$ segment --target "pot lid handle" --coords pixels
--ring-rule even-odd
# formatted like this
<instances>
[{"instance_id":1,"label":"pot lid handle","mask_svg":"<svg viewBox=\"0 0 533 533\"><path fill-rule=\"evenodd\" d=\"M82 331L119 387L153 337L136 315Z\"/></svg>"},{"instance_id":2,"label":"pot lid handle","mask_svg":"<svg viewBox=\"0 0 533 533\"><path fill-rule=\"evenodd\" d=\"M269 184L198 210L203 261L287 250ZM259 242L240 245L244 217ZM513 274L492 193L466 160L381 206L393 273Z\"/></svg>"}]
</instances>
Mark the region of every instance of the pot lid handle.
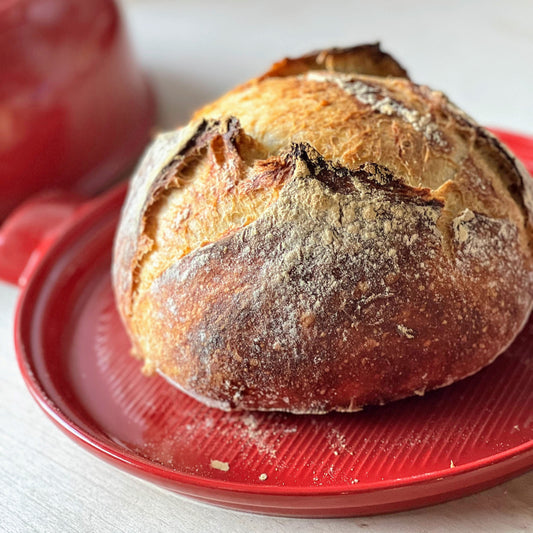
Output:
<instances>
[{"instance_id":1,"label":"pot lid handle","mask_svg":"<svg viewBox=\"0 0 533 533\"><path fill-rule=\"evenodd\" d=\"M0 228L0 280L23 287L26 283L30 273L38 261L54 241L57 236L68 226L73 215L86 203L86 199L71 193L55 191L33 197L18 207L4 222Z\"/></svg>"}]
</instances>

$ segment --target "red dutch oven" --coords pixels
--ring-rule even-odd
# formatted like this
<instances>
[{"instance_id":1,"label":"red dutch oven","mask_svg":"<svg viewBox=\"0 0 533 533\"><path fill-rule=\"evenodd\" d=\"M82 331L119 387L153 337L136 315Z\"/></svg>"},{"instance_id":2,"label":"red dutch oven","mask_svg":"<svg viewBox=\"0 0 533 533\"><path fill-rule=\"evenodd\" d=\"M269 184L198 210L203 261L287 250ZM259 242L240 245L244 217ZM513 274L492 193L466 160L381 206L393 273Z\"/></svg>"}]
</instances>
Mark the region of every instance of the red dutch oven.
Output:
<instances>
[{"instance_id":1,"label":"red dutch oven","mask_svg":"<svg viewBox=\"0 0 533 533\"><path fill-rule=\"evenodd\" d=\"M118 9L113 0L3 0L0 7L0 223L14 206L42 189L58 188L90 196L101 191L131 167L148 141L154 115L153 99L144 76L134 61Z\"/></svg>"},{"instance_id":2,"label":"red dutch oven","mask_svg":"<svg viewBox=\"0 0 533 533\"><path fill-rule=\"evenodd\" d=\"M125 193L125 184L102 196L84 203L71 196L49 195L24 205L4 225L0 234L0 274L9 281L18 283L22 288L16 311L15 340L19 366L30 392L47 415L76 442L117 467L179 493L225 507L268 514L314 517L360 515L403 510L440 502L482 490L524 472L533 466L533 319L508 350L491 365L475 375L444 389L352 414L334 414L323 416L299 416L280 413L227 413L204 406L170 386L159 376L147 378L140 373L140 362L130 356L128 340L115 308L110 281L111 250L116 224ZM533 138L497 132L532 172L533 168Z\"/></svg>"}]
</instances>

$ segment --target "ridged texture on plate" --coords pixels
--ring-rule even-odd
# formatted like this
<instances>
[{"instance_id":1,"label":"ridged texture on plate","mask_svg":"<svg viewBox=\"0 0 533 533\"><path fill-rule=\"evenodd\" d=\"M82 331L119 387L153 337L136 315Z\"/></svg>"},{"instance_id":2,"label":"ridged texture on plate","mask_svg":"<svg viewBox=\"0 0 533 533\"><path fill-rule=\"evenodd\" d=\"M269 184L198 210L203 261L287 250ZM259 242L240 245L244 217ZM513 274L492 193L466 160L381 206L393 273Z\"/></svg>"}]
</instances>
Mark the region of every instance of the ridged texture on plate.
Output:
<instances>
[{"instance_id":1,"label":"ridged texture on plate","mask_svg":"<svg viewBox=\"0 0 533 533\"><path fill-rule=\"evenodd\" d=\"M301 416L284 413L228 412L209 408L177 390L157 375L148 379L140 374L138 362L128 356L128 342L115 309L109 281L105 278L98 289L92 292L80 315L73 339L64 358L75 371L65 368L65 372L71 375L76 397L98 428L123 446L163 467L201 477L250 484L296 487L307 490L317 487L335 486L342 490L365 490L372 484L383 482L408 482L412 476L450 473L453 468L473 469L475 464L533 439L531 413L533 409L533 361L531 349L533 342L533 323L529 323L514 344L493 365L474 376L445 390L428 393L425 398L413 398L354 414L332 414L328 416Z\"/></svg>"}]
</instances>

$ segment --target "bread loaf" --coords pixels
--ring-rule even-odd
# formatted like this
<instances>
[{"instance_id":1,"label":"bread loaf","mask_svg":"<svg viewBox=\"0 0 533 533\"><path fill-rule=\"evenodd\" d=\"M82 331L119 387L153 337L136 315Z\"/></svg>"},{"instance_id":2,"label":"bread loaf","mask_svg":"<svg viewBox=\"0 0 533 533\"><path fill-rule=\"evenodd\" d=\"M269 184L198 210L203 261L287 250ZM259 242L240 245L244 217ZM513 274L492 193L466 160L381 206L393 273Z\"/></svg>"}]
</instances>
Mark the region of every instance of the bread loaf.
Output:
<instances>
[{"instance_id":1,"label":"bread loaf","mask_svg":"<svg viewBox=\"0 0 533 533\"><path fill-rule=\"evenodd\" d=\"M412 82L403 68L375 44L346 49L332 49L277 63L266 74L239 87L197 112L188 126L157 136L132 179L116 237L113 266L113 281L118 307L134 348L147 373L159 372L176 386L206 404L224 409L280 410L306 414L356 410L445 386L472 374L488 364L512 342L530 313L533 293L532 230L532 184L524 168L498 140L438 92Z\"/></svg>"}]
</instances>

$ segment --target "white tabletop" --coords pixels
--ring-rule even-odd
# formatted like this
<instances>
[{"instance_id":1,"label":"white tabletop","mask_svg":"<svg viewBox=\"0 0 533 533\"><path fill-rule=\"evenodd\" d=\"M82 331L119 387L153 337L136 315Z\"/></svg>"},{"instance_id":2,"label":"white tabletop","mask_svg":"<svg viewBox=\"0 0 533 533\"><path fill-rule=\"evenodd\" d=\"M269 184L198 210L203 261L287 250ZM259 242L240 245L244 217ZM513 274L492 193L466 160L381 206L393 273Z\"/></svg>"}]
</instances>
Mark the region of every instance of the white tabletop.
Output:
<instances>
[{"instance_id":1,"label":"white tabletop","mask_svg":"<svg viewBox=\"0 0 533 533\"><path fill-rule=\"evenodd\" d=\"M498 2L448 0L444 2L367 0L350 2L330 1L209 2L148 0L123 0L123 8L139 60L152 77L160 104L160 126L169 127L186 121L192 110L240 82L263 71L272 62L286 55L296 55L318 48L381 41L384 49L395 54L415 80L442 90L480 122L533 134L533 4L530 0ZM196 503L130 476L101 461L71 442L47 419L28 394L16 366L13 342L13 313L18 290L0 282L0 531L13 532L112 532L119 531L166 532L252 532L256 531L297 532L409 532L438 531L487 532L533 531L533 471L482 493L424 509L374 517L310 520L259 516L235 512Z\"/></svg>"}]
</instances>

